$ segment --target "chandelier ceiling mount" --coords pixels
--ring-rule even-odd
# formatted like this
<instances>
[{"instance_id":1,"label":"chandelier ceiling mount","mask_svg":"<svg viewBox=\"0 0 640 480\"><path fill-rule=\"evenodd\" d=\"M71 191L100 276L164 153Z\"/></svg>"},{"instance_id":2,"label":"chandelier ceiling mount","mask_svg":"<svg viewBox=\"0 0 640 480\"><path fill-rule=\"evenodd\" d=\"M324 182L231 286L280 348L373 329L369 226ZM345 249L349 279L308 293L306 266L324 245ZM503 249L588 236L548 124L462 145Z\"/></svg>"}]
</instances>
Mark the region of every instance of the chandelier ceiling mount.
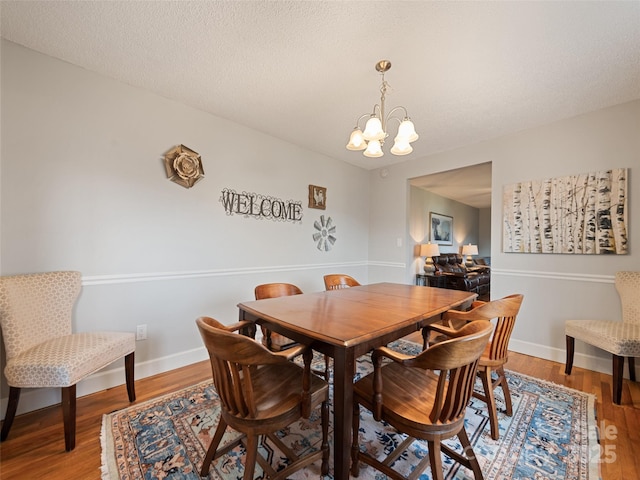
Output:
<instances>
[{"instance_id":1,"label":"chandelier ceiling mount","mask_svg":"<svg viewBox=\"0 0 640 480\"><path fill-rule=\"evenodd\" d=\"M397 134L394 140L394 144L390 151L393 155L406 155L414 151L410 144L419 138L405 107L401 106L393 107L387 115L385 108L385 98L389 85L383 76L391 67L391 62L387 60L381 60L375 64L375 68L382 76L382 83L380 89L381 96L379 104L374 105L372 113L363 114L356 120L356 124L350 136L349 142L346 146L347 150L359 151L364 150L363 154L368 157L380 157L384 155L382 148L388 135L387 129L390 121L397 120L399 124ZM364 118L368 118L364 131L361 130L359 124ZM403 112L403 117L393 116L397 112Z\"/></svg>"}]
</instances>

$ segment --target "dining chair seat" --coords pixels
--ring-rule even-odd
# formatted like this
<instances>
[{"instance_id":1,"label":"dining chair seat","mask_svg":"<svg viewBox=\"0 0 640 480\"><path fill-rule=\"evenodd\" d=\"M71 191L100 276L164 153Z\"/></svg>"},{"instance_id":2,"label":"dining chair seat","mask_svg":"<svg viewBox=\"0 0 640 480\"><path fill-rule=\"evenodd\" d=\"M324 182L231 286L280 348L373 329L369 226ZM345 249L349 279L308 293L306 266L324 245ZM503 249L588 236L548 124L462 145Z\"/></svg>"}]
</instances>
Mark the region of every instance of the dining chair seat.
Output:
<instances>
[{"instance_id":1,"label":"dining chair seat","mask_svg":"<svg viewBox=\"0 0 640 480\"><path fill-rule=\"evenodd\" d=\"M41 343L15 356L8 362L4 372L9 384L15 387L26 388L61 387L67 387L77 383L84 378L105 367L117 359L124 357L132 352L135 348L135 338L133 332L84 332L55 338Z\"/></svg>"},{"instance_id":2,"label":"dining chair seat","mask_svg":"<svg viewBox=\"0 0 640 480\"><path fill-rule=\"evenodd\" d=\"M580 339L584 342L609 352L616 355L627 357L640 357L640 324L634 324L611 320L594 320L567 320L565 323L565 334L572 337Z\"/></svg>"}]
</instances>

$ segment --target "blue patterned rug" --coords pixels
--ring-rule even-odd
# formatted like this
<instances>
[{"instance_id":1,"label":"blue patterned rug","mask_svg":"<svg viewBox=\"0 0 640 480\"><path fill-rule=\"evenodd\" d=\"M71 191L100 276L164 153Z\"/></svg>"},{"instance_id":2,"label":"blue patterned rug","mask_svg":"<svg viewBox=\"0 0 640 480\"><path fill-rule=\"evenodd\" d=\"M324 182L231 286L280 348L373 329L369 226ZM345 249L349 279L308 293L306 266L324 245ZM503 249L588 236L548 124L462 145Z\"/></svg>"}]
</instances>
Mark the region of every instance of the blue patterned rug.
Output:
<instances>
[{"instance_id":1,"label":"blue patterned rug","mask_svg":"<svg viewBox=\"0 0 640 480\"><path fill-rule=\"evenodd\" d=\"M507 371L513 406L513 417L505 416L501 389L496 390L499 414L500 438L496 442L490 438L486 404L474 398L467 409L465 425L486 480L510 479L599 480L600 447L598 443L595 416L594 396L527 376ZM219 401L211 382L204 382L174 393L103 416L102 430L102 480L133 480L137 479L200 480L198 472L218 421ZM373 420L370 412L361 409L361 447L383 456L386 448L401 442L404 437L389 427ZM280 437L298 454L317 447L320 442L318 414L306 421L302 421L281 432ZM214 462L208 479L235 480L243 476L243 449L238 447ZM393 468L406 474L428 451L425 443L417 441L394 464ZM472 473L443 455L445 479L473 479ZM282 465L283 457L268 441L260 449L276 470ZM293 479L319 478L321 466L317 463L294 474ZM383 479L387 477L361 462L359 480ZM390 346L407 354L419 351L420 345L400 340ZM371 372L372 366L368 355L358 359L357 376ZM431 473L428 466L419 480L431 480ZM233 440L235 433L228 430L223 442ZM262 478L262 469L256 465L256 478ZM457 439L447 442L460 451Z\"/></svg>"}]
</instances>

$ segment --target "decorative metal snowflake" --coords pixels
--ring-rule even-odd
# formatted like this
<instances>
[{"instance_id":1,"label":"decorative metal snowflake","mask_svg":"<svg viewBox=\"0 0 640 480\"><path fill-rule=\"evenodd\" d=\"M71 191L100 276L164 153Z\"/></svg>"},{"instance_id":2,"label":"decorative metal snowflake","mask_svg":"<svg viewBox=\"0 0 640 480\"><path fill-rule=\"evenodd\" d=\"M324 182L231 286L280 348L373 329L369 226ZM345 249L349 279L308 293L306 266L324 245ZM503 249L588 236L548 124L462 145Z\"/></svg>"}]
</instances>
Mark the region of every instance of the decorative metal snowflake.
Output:
<instances>
[{"instance_id":1,"label":"decorative metal snowflake","mask_svg":"<svg viewBox=\"0 0 640 480\"><path fill-rule=\"evenodd\" d=\"M314 222L314 228L318 231L312 235L314 242L317 242L317 248L321 251L329 251L332 247L336 240L335 231L336 233L336 226L332 224L332 220L331 217L327 217L325 222L325 216L321 214L320 220Z\"/></svg>"}]
</instances>

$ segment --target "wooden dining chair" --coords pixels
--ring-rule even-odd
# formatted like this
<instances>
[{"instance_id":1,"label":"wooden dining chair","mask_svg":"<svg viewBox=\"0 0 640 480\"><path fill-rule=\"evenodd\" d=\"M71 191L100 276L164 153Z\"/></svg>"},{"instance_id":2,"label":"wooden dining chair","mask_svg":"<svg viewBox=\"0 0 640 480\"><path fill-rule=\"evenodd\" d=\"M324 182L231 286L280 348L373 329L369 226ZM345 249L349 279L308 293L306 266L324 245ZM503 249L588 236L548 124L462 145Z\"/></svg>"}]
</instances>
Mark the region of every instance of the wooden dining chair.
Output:
<instances>
[{"instance_id":1,"label":"wooden dining chair","mask_svg":"<svg viewBox=\"0 0 640 480\"><path fill-rule=\"evenodd\" d=\"M630 379L636 382L635 363L635 357L640 355L640 272L628 271L620 271L615 274L615 286L620 298L622 309L622 320L569 320L565 321L566 347L566 359L565 374L570 375L572 370L574 354L575 338L609 352L612 356L612 364L613 384L612 389L613 401L616 405L621 405L624 362L626 356L628 360Z\"/></svg>"},{"instance_id":2,"label":"wooden dining chair","mask_svg":"<svg viewBox=\"0 0 640 480\"><path fill-rule=\"evenodd\" d=\"M135 345L135 333L108 331L72 333L73 310L81 289L81 273L73 271L60 271L0 277L0 319L6 355L5 377L10 388L7 410L0 437L3 442L7 438L16 414L20 394L23 388L42 388L55 387L61 389L61 403L63 414L65 448L68 452L75 448L76 414L76 383L117 360L124 358L126 382L129 402L135 401L134 367Z\"/></svg>"},{"instance_id":3,"label":"wooden dining chair","mask_svg":"<svg viewBox=\"0 0 640 480\"><path fill-rule=\"evenodd\" d=\"M287 283L269 283L255 286L254 293L256 300L280 297L285 296L302 294L301 289L295 285ZM261 324L262 338L263 343L270 351L279 351L288 349L296 345L295 341L287 337L276 332L273 332ZM321 374L328 382L330 375L330 363L329 358L325 354L324 359L324 370L314 369L314 373Z\"/></svg>"},{"instance_id":4,"label":"wooden dining chair","mask_svg":"<svg viewBox=\"0 0 640 480\"><path fill-rule=\"evenodd\" d=\"M353 277L345 274L329 274L324 276L324 282L326 290L333 290L347 288L356 286L360 286L360 283L356 281Z\"/></svg>"},{"instance_id":5,"label":"wooden dining chair","mask_svg":"<svg viewBox=\"0 0 640 480\"><path fill-rule=\"evenodd\" d=\"M443 323L447 328L438 323L430 325L428 329L446 335L450 328L458 328L465 323L480 320L495 320L495 328L492 336L478 363L478 374L482 381L484 394L474 391L473 396L487 403L488 413L490 421L491 437L496 441L499 437L499 428L494 390L499 386L502 388L505 404L506 415L512 416L512 405L511 396L504 370L504 366L508 360L508 345L523 298L522 294L515 294L500 299L488 302L479 301L473 302L471 310L467 311L450 310L443 315ZM496 375L495 381L493 377L494 371Z\"/></svg>"},{"instance_id":6,"label":"wooden dining chair","mask_svg":"<svg viewBox=\"0 0 640 480\"><path fill-rule=\"evenodd\" d=\"M430 462L433 479L441 480L443 476L441 452L472 470L476 480L481 480L483 475L464 427L466 409L472 392L478 361L491 335L492 325L487 321L471 322L458 330L450 329L451 339L432 346L415 356L402 354L385 347L376 348L372 354L374 371L354 384L353 440L352 449L352 475L357 477L359 473L359 460L363 461L393 479L406 479L401 473L393 469L394 461L417 439L426 440L429 453L414 469L409 479L418 478ZM359 441L360 404L371 411L375 420L386 422L408 437L383 460L379 460L360 448ZM462 446L462 454L441 442L456 435ZM383 357L393 361L383 366ZM378 452L372 449L373 455Z\"/></svg>"},{"instance_id":7,"label":"wooden dining chair","mask_svg":"<svg viewBox=\"0 0 640 480\"><path fill-rule=\"evenodd\" d=\"M207 476L212 462L243 442L246 450L243 480L253 480L256 461L262 467L267 477L276 480L284 479L292 473L321 459L321 474L327 476L329 455L328 433L329 415L329 387L327 382L311 373L311 350L301 345L279 352L272 352L251 338L233 332L251 323L244 321L227 327L211 317L199 317L196 323L210 357L214 386L220 399L221 410L220 419L202 465L200 475ZM276 433L302 418L309 418L312 411L320 406L322 438L320 448L303 456L298 456L293 447L285 446ZM292 462L276 473L267 460L257 453L259 436L265 436ZM240 437L228 445L218 448L228 426L241 433ZM304 368L289 360L300 353L304 356Z\"/></svg>"},{"instance_id":8,"label":"wooden dining chair","mask_svg":"<svg viewBox=\"0 0 640 480\"><path fill-rule=\"evenodd\" d=\"M300 288L295 285L288 283L269 283L256 286L254 290L255 299L259 300L284 296L298 295L303 293ZM261 325L262 337L263 344L270 350L275 351L279 351L294 346L297 342L285 336L272 331Z\"/></svg>"}]
</instances>

